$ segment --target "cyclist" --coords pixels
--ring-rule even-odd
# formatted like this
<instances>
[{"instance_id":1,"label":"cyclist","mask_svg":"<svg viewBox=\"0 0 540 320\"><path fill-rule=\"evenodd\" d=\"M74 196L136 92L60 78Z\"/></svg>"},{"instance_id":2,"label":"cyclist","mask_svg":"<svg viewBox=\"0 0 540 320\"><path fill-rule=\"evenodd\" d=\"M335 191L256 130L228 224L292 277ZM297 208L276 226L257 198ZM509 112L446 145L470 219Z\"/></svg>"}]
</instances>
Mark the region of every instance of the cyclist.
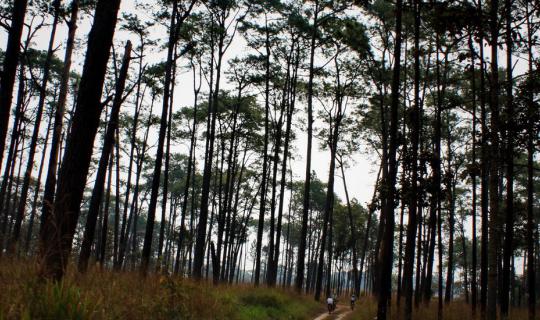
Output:
<instances>
[{"instance_id":1,"label":"cyclist","mask_svg":"<svg viewBox=\"0 0 540 320\"><path fill-rule=\"evenodd\" d=\"M327 306L329 314L331 314L334 309L334 300L332 296L329 296L327 299Z\"/></svg>"},{"instance_id":2,"label":"cyclist","mask_svg":"<svg viewBox=\"0 0 540 320\"><path fill-rule=\"evenodd\" d=\"M356 298L355 294L352 294L350 300L351 309L354 310L356 299Z\"/></svg>"}]
</instances>

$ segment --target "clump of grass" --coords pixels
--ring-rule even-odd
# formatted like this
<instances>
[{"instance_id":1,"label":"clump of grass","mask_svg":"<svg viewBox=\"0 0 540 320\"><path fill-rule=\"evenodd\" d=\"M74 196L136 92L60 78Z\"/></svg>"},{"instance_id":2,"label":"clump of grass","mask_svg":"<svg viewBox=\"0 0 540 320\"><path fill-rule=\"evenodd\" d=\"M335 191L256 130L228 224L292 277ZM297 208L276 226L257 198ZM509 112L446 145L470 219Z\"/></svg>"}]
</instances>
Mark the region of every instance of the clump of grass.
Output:
<instances>
[{"instance_id":1,"label":"clump of grass","mask_svg":"<svg viewBox=\"0 0 540 320\"><path fill-rule=\"evenodd\" d=\"M322 308L320 304L314 301L311 297L301 296L295 294L291 292L276 289L260 288L255 289L247 289L238 294L240 302L239 314L239 319L252 319L256 320L261 319L296 319L300 320L305 319L311 319L313 315L320 313Z\"/></svg>"},{"instance_id":2,"label":"clump of grass","mask_svg":"<svg viewBox=\"0 0 540 320\"><path fill-rule=\"evenodd\" d=\"M26 295L29 301L22 314L22 318L29 319L90 319L93 313L93 304L83 298L79 289L72 286L66 286L63 282L57 283L48 282L44 283L37 283L26 288Z\"/></svg>"}]
</instances>

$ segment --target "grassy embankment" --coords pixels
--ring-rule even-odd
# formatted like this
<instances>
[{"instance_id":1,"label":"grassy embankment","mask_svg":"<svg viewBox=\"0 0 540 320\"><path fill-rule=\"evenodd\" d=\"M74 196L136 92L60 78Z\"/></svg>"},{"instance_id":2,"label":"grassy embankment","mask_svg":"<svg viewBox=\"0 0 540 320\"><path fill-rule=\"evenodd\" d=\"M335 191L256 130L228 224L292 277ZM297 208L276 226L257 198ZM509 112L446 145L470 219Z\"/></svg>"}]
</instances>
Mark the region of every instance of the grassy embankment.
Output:
<instances>
[{"instance_id":1,"label":"grassy embankment","mask_svg":"<svg viewBox=\"0 0 540 320\"><path fill-rule=\"evenodd\" d=\"M209 284L169 277L153 275L143 278L136 273L102 271L96 268L83 275L70 270L64 281L58 284L42 281L37 275L35 263L18 261L7 261L3 257L0 266L0 319L198 319L299 319L311 319L324 310L324 306L313 301L312 296L299 296L290 291L248 286L223 286L215 287Z\"/></svg>"}]
</instances>

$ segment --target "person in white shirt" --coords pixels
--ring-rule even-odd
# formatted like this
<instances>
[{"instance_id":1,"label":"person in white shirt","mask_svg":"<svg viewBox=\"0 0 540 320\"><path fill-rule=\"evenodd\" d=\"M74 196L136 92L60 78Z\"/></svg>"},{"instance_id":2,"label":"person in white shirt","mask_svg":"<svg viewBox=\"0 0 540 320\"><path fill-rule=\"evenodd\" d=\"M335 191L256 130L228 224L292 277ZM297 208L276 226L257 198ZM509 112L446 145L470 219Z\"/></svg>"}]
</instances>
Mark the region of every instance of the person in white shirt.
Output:
<instances>
[{"instance_id":1,"label":"person in white shirt","mask_svg":"<svg viewBox=\"0 0 540 320\"><path fill-rule=\"evenodd\" d=\"M327 299L327 305L329 314L331 314L333 310L334 302L334 298L333 300L332 296L329 296Z\"/></svg>"}]
</instances>

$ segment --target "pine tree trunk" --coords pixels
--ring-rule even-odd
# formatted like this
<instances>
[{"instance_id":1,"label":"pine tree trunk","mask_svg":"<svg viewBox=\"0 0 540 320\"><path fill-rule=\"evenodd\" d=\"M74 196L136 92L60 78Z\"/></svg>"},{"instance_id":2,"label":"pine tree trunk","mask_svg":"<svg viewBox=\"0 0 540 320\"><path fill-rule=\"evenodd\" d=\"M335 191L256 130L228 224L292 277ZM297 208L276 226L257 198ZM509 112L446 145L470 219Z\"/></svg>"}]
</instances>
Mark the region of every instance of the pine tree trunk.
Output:
<instances>
[{"instance_id":1,"label":"pine tree trunk","mask_svg":"<svg viewBox=\"0 0 540 320\"><path fill-rule=\"evenodd\" d=\"M0 217L2 217L0 233L0 248L3 248L4 240L7 230L9 214L5 208L10 199L7 191L11 189L11 181L10 177L14 169L14 165L18 150L18 145L24 113L23 107L26 96L25 90L26 84L24 80L25 67L23 63L19 70L18 95L15 110L15 117L11 135L11 139L3 175L2 179L2 183L0 187ZM2 254L3 250L0 250L0 257Z\"/></svg>"},{"instance_id":2,"label":"pine tree trunk","mask_svg":"<svg viewBox=\"0 0 540 320\"><path fill-rule=\"evenodd\" d=\"M472 193L472 207L471 211L472 217L472 257L471 280L471 304L473 317L476 316L478 294L477 293L477 212L477 177L478 169L476 159L477 138L476 125L477 121L476 88L476 70L475 72L476 53L473 46L472 30L469 35L469 49L471 56L471 90L473 115L472 132L472 163L471 167Z\"/></svg>"},{"instance_id":3,"label":"pine tree trunk","mask_svg":"<svg viewBox=\"0 0 540 320\"><path fill-rule=\"evenodd\" d=\"M527 266L526 272L528 297L528 319L532 320L536 318L536 292L535 247L535 229L537 229L534 212L534 163L535 149L534 142L537 137L534 130L535 124L535 120L538 116L538 111L534 105L533 87L529 84L528 89L529 89L527 112L528 116L527 131L527 182L526 186L527 198L526 237L527 241L526 258L528 262L523 264ZM528 35L527 40L528 58L528 72L532 75L533 69L533 32L532 28L531 15L529 11L529 7L527 2L526 6L527 18L527 27Z\"/></svg>"},{"instance_id":4,"label":"pine tree trunk","mask_svg":"<svg viewBox=\"0 0 540 320\"><path fill-rule=\"evenodd\" d=\"M448 226L449 230L448 241L447 266L447 272L445 290L445 303L449 303L452 299L453 295L454 275L454 243L455 221L455 184L454 171L452 167L454 165L453 161L452 144L452 138L449 120L449 116L447 113L447 125L446 123L447 131L447 160L448 170L445 177L446 185L448 212Z\"/></svg>"},{"instance_id":5,"label":"pine tree trunk","mask_svg":"<svg viewBox=\"0 0 540 320\"><path fill-rule=\"evenodd\" d=\"M197 88L194 82L194 114L190 140L190 150L188 159L186 180L184 188L181 212L181 218L179 235L174 274L178 274L180 270L180 252L182 249L185 236L185 219L187 211L189 192L192 182L191 182L194 164L197 132L198 97L202 81ZM194 81L195 81L195 68L192 64L193 72ZM202 72L200 67L199 71ZM195 194L191 197L194 198Z\"/></svg>"},{"instance_id":6,"label":"pine tree trunk","mask_svg":"<svg viewBox=\"0 0 540 320\"><path fill-rule=\"evenodd\" d=\"M497 310L499 279L499 275L498 270L502 227L501 225L499 207L499 159L500 155L499 144L499 134L500 130L499 117L499 88L498 65L498 40L499 36L498 13L498 0L492 0L490 6L490 22L491 68L490 91L490 99L489 104L491 113L490 144L489 191L489 226L488 263L487 304L486 315L488 319L495 319L497 316Z\"/></svg>"},{"instance_id":7,"label":"pine tree trunk","mask_svg":"<svg viewBox=\"0 0 540 320\"><path fill-rule=\"evenodd\" d=\"M166 215L168 198L170 157L171 140L172 120L173 116L172 112L172 108L174 101L174 90L176 74L176 61L173 60L171 85L172 85L170 97L169 107L168 114L166 144L165 159L162 196L161 216L159 236L158 245L158 249L157 254L158 254L156 267L159 271L163 263L162 259L163 249L163 244L165 235ZM176 56L176 45L174 51L175 51L174 55Z\"/></svg>"},{"instance_id":8,"label":"pine tree trunk","mask_svg":"<svg viewBox=\"0 0 540 320\"><path fill-rule=\"evenodd\" d=\"M314 14L313 23L311 33L311 38L309 68L309 74L307 92L307 111L308 115L307 124L307 139L306 162L305 177L303 195L303 203L300 238L296 275L295 287L297 292L301 292L304 282L305 256L307 232L307 225L309 217L310 205L311 177L312 138L313 124L313 90L314 68L315 51L316 47L319 9L319 1L316 0Z\"/></svg>"},{"instance_id":9,"label":"pine tree trunk","mask_svg":"<svg viewBox=\"0 0 540 320\"><path fill-rule=\"evenodd\" d=\"M223 57L224 39L225 35L220 33L218 41L218 54L217 59L215 87L209 96L209 104L210 112L208 113L207 126L208 131L205 149L206 150L204 164L199 217L199 222L197 227L193 266L192 275L197 280L202 279L202 271L204 259L206 244L208 217L208 211L210 188L212 173L212 164L214 156L214 148L215 132L217 113L217 107L219 94L221 71L221 65ZM222 31L226 30L224 26L224 20L219 25ZM212 54L212 58L211 69L213 70L214 55ZM214 49L213 44L214 39L212 35L212 53ZM212 224L210 222L210 230Z\"/></svg>"},{"instance_id":10,"label":"pine tree trunk","mask_svg":"<svg viewBox=\"0 0 540 320\"><path fill-rule=\"evenodd\" d=\"M19 61L20 44L24 23L27 4L28 0L18 0L14 2L11 14L12 20L8 35L7 46L4 55L2 73L0 80L0 169L2 165L8 126L12 101L12 94L14 86L17 68Z\"/></svg>"},{"instance_id":11,"label":"pine tree trunk","mask_svg":"<svg viewBox=\"0 0 540 320\"><path fill-rule=\"evenodd\" d=\"M62 142L62 132L65 109L69 88L69 83L73 51L75 46L75 36L76 32L79 6L79 0L73 0L71 4L71 10L68 28L69 26L64 59L64 66L62 70L58 99L55 111L54 126L48 163L47 174L43 195L40 222L40 232L39 236L40 240L40 253L43 248L41 246L45 241L46 237L44 230L44 225L51 213L54 205L54 197L57 179L57 169L59 165L60 154Z\"/></svg>"},{"instance_id":12,"label":"pine tree trunk","mask_svg":"<svg viewBox=\"0 0 540 320\"><path fill-rule=\"evenodd\" d=\"M390 116L390 130L389 135L390 139L388 157L388 176L385 182L385 192L382 197L385 198L385 205L383 209L385 218L384 234L379 255L379 281L377 319L382 320L387 319L388 313L388 305L391 295L391 291L393 256L393 249L395 220L394 213L397 166L396 155L398 147L398 114L400 95L401 55L402 31L402 18L403 0L397 0L395 9L396 19L395 29L394 62L392 81L392 86Z\"/></svg>"},{"instance_id":13,"label":"pine tree trunk","mask_svg":"<svg viewBox=\"0 0 540 320\"><path fill-rule=\"evenodd\" d=\"M410 114L411 144L411 189L408 200L409 206L406 244L405 255L405 263L403 279L403 289L405 296L405 319L408 320L412 319L413 276L414 261L415 255L415 244L418 220L419 215L417 208L419 196L418 185L418 151L420 132L420 48L419 44L420 38L420 25L421 21L420 12L420 0L415 0L414 5L414 99L414 103ZM417 268L421 267L417 264Z\"/></svg>"},{"instance_id":14,"label":"pine tree trunk","mask_svg":"<svg viewBox=\"0 0 540 320\"><path fill-rule=\"evenodd\" d=\"M110 204L111 190L113 163L114 155L111 151L110 158L108 168L108 179L107 192L105 198L103 213L103 220L101 228L100 251L97 255L101 268L103 268L105 264L107 251L106 249L107 247L108 229L109 213Z\"/></svg>"},{"instance_id":15,"label":"pine tree trunk","mask_svg":"<svg viewBox=\"0 0 540 320\"><path fill-rule=\"evenodd\" d=\"M46 153L49 142L50 133L52 125L53 119L52 113L49 117L49 121L47 127L46 134L39 166L38 174L38 178L35 185L34 193L34 197L32 202L32 206L30 215L26 237L24 251L26 254L30 254L30 244L32 237L36 211L37 211L37 205L40 192L42 175L44 166Z\"/></svg>"},{"instance_id":16,"label":"pine tree trunk","mask_svg":"<svg viewBox=\"0 0 540 320\"><path fill-rule=\"evenodd\" d=\"M513 68L512 61L513 46L512 33L512 0L505 0L506 24L506 86L506 152L506 206L503 257L502 283L501 294L501 317L507 320L509 311L509 303L511 268L511 259L513 255L514 209L514 143L513 141L515 133L514 125L513 86L513 76L512 72Z\"/></svg>"},{"instance_id":17,"label":"pine tree trunk","mask_svg":"<svg viewBox=\"0 0 540 320\"><path fill-rule=\"evenodd\" d=\"M109 120L105 134L101 156L99 162L88 212L81 248L78 265L79 272L86 272L88 265L88 261L90 257L92 244L93 244L95 235L96 223L105 187L105 182L108 168L109 172L113 169L108 167L115 140L115 134L118 126L120 110L123 100L125 84L128 76L129 64L131 57L131 50L132 46L129 40L125 47L123 61L118 80L116 84L114 101L112 106Z\"/></svg>"},{"instance_id":18,"label":"pine tree trunk","mask_svg":"<svg viewBox=\"0 0 540 320\"><path fill-rule=\"evenodd\" d=\"M71 248L73 236L77 222L83 193L92 153L93 144L99 123L100 113L100 99L116 23L120 0L99 0L97 4L92 28L88 37L88 46L78 95L77 104L73 118L71 132L62 163L54 205L54 216L48 216L44 226L44 239L42 257L45 261L41 271L43 276L59 280L63 277Z\"/></svg>"},{"instance_id":19,"label":"pine tree trunk","mask_svg":"<svg viewBox=\"0 0 540 320\"><path fill-rule=\"evenodd\" d=\"M146 275L150 263L153 235L153 231L155 220L155 215L159 191L164 150L164 144L166 135L168 120L169 107L171 91L171 83L173 67L173 60L174 48L176 44L177 36L178 1L174 0L173 5L169 29L169 36L167 54L167 58L165 68L165 79L163 85L163 103L160 123L160 127L153 173L151 187L150 201L148 206L147 221L143 247L140 273Z\"/></svg>"},{"instance_id":20,"label":"pine tree trunk","mask_svg":"<svg viewBox=\"0 0 540 320\"><path fill-rule=\"evenodd\" d=\"M348 217L348 221L350 225L351 232L352 252L352 267L353 287L353 291L357 298L360 294L360 281L358 273L358 265L357 267L358 259L358 255L357 232L356 227L353 215L345 176L344 167L340 156L340 165L343 183L347 208Z\"/></svg>"},{"instance_id":21,"label":"pine tree trunk","mask_svg":"<svg viewBox=\"0 0 540 320\"><path fill-rule=\"evenodd\" d=\"M114 220L113 243L113 267L117 266L118 260L119 243L120 221L120 162L121 158L120 153L120 140L119 131L117 128L116 133L116 139L115 143L116 151L116 159L115 163L116 167L115 181L116 179L115 190L115 216Z\"/></svg>"},{"instance_id":22,"label":"pine tree trunk","mask_svg":"<svg viewBox=\"0 0 540 320\"><path fill-rule=\"evenodd\" d=\"M480 295L481 315L484 319L487 305L488 259L488 229L489 219L488 215L489 205L489 161L490 163L488 140L489 131L487 125L486 94L484 58L484 39L482 1L478 0L478 10L480 19L479 23L480 29L479 43L480 63L480 93L481 123L482 134L481 143L482 146L481 151L481 215L481 263L480 287L481 291Z\"/></svg>"},{"instance_id":23,"label":"pine tree trunk","mask_svg":"<svg viewBox=\"0 0 540 320\"><path fill-rule=\"evenodd\" d=\"M268 22L266 21L266 25L265 32L266 36L265 45L266 52L265 61L265 109L264 132L264 138L262 176L262 186L258 221L256 246L255 275L254 283L257 287L260 281L261 267L262 240L264 228L264 219L266 211L267 181L267 169L269 166L268 148L269 140L269 110L270 76L270 48L269 37Z\"/></svg>"},{"instance_id":24,"label":"pine tree trunk","mask_svg":"<svg viewBox=\"0 0 540 320\"><path fill-rule=\"evenodd\" d=\"M16 213L16 218L14 228L8 246L8 253L13 254L17 253L20 234L21 226L25 216L26 206L31 176L34 165L34 158L38 141L42 118L47 92L46 90L50 74L50 66L54 51L54 44L57 26L60 13L60 0L55 0L53 4L54 10L54 15L48 48L46 58L43 67L43 74L39 90L40 94L36 113L36 117L30 144L24 176L22 188L20 192L20 201Z\"/></svg>"}]
</instances>

